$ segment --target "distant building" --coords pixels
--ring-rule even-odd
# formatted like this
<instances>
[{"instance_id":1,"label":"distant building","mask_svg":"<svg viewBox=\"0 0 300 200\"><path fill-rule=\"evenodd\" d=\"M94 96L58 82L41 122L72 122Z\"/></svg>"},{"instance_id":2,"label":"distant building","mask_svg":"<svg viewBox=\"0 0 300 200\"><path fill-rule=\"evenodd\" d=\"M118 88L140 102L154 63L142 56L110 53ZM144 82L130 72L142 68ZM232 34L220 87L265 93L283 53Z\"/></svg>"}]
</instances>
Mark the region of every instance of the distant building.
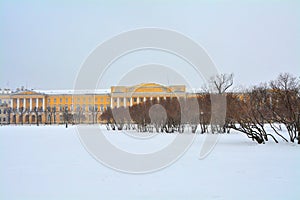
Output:
<instances>
[{"instance_id":1,"label":"distant building","mask_svg":"<svg viewBox=\"0 0 300 200\"><path fill-rule=\"evenodd\" d=\"M10 106L11 102L11 90L7 89L0 89L0 124L8 124L9 122L9 120L7 112Z\"/></svg>"},{"instance_id":2,"label":"distant building","mask_svg":"<svg viewBox=\"0 0 300 200\"><path fill-rule=\"evenodd\" d=\"M10 109L11 112L10 117L6 117L6 122L9 118L9 123L14 124L32 124L36 123L57 124L65 123L66 118L71 123L100 123L99 117L106 109L124 106L125 107L132 106L155 98L159 101L161 99L171 97L185 98L188 94L186 92L186 88L184 85L164 86L154 83L147 83L129 87L123 86L112 86L111 89L91 90L74 91L72 90L60 90L56 91L50 90L28 90L20 89L15 92L11 92L2 95L1 100L6 102L6 109ZM6 111L6 116L8 116Z\"/></svg>"},{"instance_id":3,"label":"distant building","mask_svg":"<svg viewBox=\"0 0 300 200\"><path fill-rule=\"evenodd\" d=\"M147 100L151 100L154 98L158 99L157 100L168 97L185 97L186 95L186 89L184 85L170 86L166 87L155 83L148 83L146 84L142 84L130 87L122 86L115 86L111 87L111 107L113 108L123 106L125 107L130 106L144 102Z\"/></svg>"},{"instance_id":4,"label":"distant building","mask_svg":"<svg viewBox=\"0 0 300 200\"><path fill-rule=\"evenodd\" d=\"M10 97L11 91L10 89L0 89L0 105L5 104L6 104L10 105L11 101Z\"/></svg>"}]
</instances>

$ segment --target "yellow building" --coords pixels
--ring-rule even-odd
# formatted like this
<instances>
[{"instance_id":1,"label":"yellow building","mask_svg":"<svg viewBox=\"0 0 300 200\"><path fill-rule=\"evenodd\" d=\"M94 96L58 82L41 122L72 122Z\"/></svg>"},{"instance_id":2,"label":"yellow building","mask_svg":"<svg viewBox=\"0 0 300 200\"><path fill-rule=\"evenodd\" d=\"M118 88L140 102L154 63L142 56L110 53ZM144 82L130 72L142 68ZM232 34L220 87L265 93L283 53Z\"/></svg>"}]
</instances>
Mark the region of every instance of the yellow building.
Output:
<instances>
[{"instance_id":1,"label":"yellow building","mask_svg":"<svg viewBox=\"0 0 300 200\"><path fill-rule=\"evenodd\" d=\"M155 83L149 83L145 84L142 84L130 87L122 86L115 86L111 87L111 107L113 108L123 106L125 107L130 106L144 102L147 100L153 100L151 99L155 98L158 100L169 97L185 97L186 95L186 89L184 85L170 86L166 87Z\"/></svg>"},{"instance_id":2,"label":"yellow building","mask_svg":"<svg viewBox=\"0 0 300 200\"><path fill-rule=\"evenodd\" d=\"M129 87L123 86L112 86L110 90L86 90L82 91L62 90L55 91L47 90L26 90L16 92L10 94L10 104L8 107L7 117L11 124L31 124L35 123L50 124L59 124L63 123L67 120L71 123L100 123L99 116L109 107L114 108L123 106L126 107L141 103L155 98L159 101L161 99L171 97L185 98L187 94L186 91L186 87L183 85L168 86L168 87L153 83L147 83Z\"/></svg>"},{"instance_id":3,"label":"yellow building","mask_svg":"<svg viewBox=\"0 0 300 200\"><path fill-rule=\"evenodd\" d=\"M7 113L9 106L11 103L11 97L10 99L11 91L8 89L0 89L0 124L8 124L9 122L8 114Z\"/></svg>"}]
</instances>

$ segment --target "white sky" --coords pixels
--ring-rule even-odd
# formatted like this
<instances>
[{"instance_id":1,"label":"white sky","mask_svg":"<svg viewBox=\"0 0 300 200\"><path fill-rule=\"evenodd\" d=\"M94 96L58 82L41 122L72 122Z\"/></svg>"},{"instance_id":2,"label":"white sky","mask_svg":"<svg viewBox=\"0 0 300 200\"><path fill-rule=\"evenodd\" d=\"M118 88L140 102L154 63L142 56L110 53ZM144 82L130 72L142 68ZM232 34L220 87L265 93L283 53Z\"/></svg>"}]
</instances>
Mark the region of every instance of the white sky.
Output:
<instances>
[{"instance_id":1,"label":"white sky","mask_svg":"<svg viewBox=\"0 0 300 200\"><path fill-rule=\"evenodd\" d=\"M281 72L288 72L300 77L300 15L300 1L278 1L272 0L258 1L236 1L232 0L222 1L213 0L191 1L112 1L108 3L104 1L59 1L40 3L33 1L10 1L2 0L0 4L0 88L7 87L14 89L23 85L29 88L46 89L66 89L73 88L74 81L82 64L92 50L106 40L122 32L138 28L149 27L157 27L175 30L191 38L204 48L222 73L235 73L235 85L242 85L247 86L274 79ZM126 64L129 70L136 65L149 64L151 56L157 64L159 57L156 53L144 52L144 56L137 54L122 64L122 60L113 67L105 76L105 81L100 83L99 87L106 88L120 82L124 74L116 73L122 68ZM186 70L185 78L192 82L194 88L203 83ZM166 77L167 83L176 84L178 79L170 77ZM167 63L180 71L174 60ZM146 80L147 75L134 81L136 82ZM163 59L165 55L161 55Z\"/></svg>"}]
</instances>

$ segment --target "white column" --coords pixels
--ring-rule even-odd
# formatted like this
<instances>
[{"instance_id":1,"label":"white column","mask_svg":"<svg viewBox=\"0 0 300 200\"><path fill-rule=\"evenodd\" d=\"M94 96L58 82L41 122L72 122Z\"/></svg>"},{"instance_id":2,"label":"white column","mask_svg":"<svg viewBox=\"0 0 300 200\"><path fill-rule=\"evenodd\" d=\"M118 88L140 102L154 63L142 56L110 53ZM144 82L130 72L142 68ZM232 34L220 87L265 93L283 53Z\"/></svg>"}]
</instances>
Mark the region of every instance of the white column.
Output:
<instances>
[{"instance_id":1,"label":"white column","mask_svg":"<svg viewBox=\"0 0 300 200\"><path fill-rule=\"evenodd\" d=\"M130 101L130 106L134 105L133 104L132 100L133 102L133 98L131 96Z\"/></svg>"},{"instance_id":2,"label":"white column","mask_svg":"<svg viewBox=\"0 0 300 200\"><path fill-rule=\"evenodd\" d=\"M32 98L30 98L30 111L32 111Z\"/></svg>"},{"instance_id":3,"label":"white column","mask_svg":"<svg viewBox=\"0 0 300 200\"><path fill-rule=\"evenodd\" d=\"M111 109L113 109L113 97L111 97Z\"/></svg>"},{"instance_id":4,"label":"white column","mask_svg":"<svg viewBox=\"0 0 300 200\"><path fill-rule=\"evenodd\" d=\"M124 106L126 109L126 98L128 97L124 97L124 102L123 100Z\"/></svg>"},{"instance_id":5,"label":"white column","mask_svg":"<svg viewBox=\"0 0 300 200\"><path fill-rule=\"evenodd\" d=\"M19 109L19 98L17 98L17 109Z\"/></svg>"},{"instance_id":6,"label":"white column","mask_svg":"<svg viewBox=\"0 0 300 200\"><path fill-rule=\"evenodd\" d=\"M42 105L43 107L42 108L44 112L45 110L45 98L43 98L42 101Z\"/></svg>"},{"instance_id":7,"label":"white column","mask_svg":"<svg viewBox=\"0 0 300 200\"><path fill-rule=\"evenodd\" d=\"M137 97L137 104L139 104L140 97Z\"/></svg>"},{"instance_id":8,"label":"white column","mask_svg":"<svg viewBox=\"0 0 300 200\"><path fill-rule=\"evenodd\" d=\"M146 102L146 97L144 97L143 100L143 102Z\"/></svg>"},{"instance_id":9,"label":"white column","mask_svg":"<svg viewBox=\"0 0 300 200\"><path fill-rule=\"evenodd\" d=\"M24 98L23 101L23 106L25 110L26 108L26 98Z\"/></svg>"},{"instance_id":10,"label":"white column","mask_svg":"<svg viewBox=\"0 0 300 200\"><path fill-rule=\"evenodd\" d=\"M10 104L11 102L11 108L13 108L13 100L12 98Z\"/></svg>"},{"instance_id":11,"label":"white column","mask_svg":"<svg viewBox=\"0 0 300 200\"><path fill-rule=\"evenodd\" d=\"M118 96L117 101L117 108L119 108L120 104L120 100Z\"/></svg>"},{"instance_id":12,"label":"white column","mask_svg":"<svg viewBox=\"0 0 300 200\"><path fill-rule=\"evenodd\" d=\"M160 97L157 97L157 101L159 102L160 101Z\"/></svg>"},{"instance_id":13,"label":"white column","mask_svg":"<svg viewBox=\"0 0 300 200\"><path fill-rule=\"evenodd\" d=\"M38 108L39 99L37 97L36 100L36 108Z\"/></svg>"}]
</instances>

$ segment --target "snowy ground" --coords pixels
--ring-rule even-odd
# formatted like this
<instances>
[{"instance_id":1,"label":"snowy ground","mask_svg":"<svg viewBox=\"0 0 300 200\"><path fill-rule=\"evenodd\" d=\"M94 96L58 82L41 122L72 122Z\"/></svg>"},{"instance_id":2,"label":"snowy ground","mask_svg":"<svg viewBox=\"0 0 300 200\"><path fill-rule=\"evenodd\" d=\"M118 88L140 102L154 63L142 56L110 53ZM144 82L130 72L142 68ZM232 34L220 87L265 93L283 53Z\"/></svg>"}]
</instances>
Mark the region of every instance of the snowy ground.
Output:
<instances>
[{"instance_id":1,"label":"snowy ground","mask_svg":"<svg viewBox=\"0 0 300 200\"><path fill-rule=\"evenodd\" d=\"M205 136L199 135L189 150L174 164L162 170L150 174L135 175L118 172L104 166L91 157L81 144L74 127L65 128L64 126L1 126L0 134L0 199L6 200L47 199L131 199L204 199L300 199L299 189L300 181L300 145L284 143L277 144L270 142L264 145L259 145L251 141L242 134L229 134L222 135L217 145L210 155L203 160L199 160L200 146ZM121 140L127 136L110 132L105 134L125 149L128 140ZM162 145L172 139L173 135L163 135L158 141L162 141ZM146 141L138 140L128 146L145 146Z\"/></svg>"}]
</instances>

